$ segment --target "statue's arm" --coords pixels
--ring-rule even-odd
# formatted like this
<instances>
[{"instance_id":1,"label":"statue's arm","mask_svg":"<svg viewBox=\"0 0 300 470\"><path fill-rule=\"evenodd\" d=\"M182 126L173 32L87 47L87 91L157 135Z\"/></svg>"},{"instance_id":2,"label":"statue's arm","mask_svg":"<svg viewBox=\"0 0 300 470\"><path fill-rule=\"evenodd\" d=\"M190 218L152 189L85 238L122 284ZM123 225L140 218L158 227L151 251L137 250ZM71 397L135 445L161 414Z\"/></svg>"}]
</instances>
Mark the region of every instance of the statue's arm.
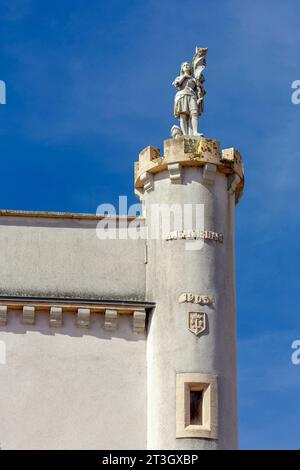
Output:
<instances>
[{"instance_id":1,"label":"statue's arm","mask_svg":"<svg viewBox=\"0 0 300 470\"><path fill-rule=\"evenodd\" d=\"M176 87L179 88L180 88L185 78L185 75L180 76L176 77L172 84Z\"/></svg>"}]
</instances>

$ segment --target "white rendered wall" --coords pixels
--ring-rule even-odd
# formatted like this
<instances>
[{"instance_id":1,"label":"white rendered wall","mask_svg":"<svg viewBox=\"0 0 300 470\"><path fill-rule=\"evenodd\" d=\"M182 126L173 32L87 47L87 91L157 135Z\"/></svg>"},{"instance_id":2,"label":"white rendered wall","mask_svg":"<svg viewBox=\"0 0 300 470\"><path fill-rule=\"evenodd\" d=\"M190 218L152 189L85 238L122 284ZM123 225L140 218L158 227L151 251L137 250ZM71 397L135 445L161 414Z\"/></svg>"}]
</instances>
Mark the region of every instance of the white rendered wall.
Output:
<instances>
[{"instance_id":1,"label":"white rendered wall","mask_svg":"<svg viewBox=\"0 0 300 470\"><path fill-rule=\"evenodd\" d=\"M108 299L118 299L145 300L145 289L144 240L99 240L96 235L97 220L66 219L25 217L2 217L0 219L0 295L41 296Z\"/></svg>"},{"instance_id":2,"label":"white rendered wall","mask_svg":"<svg viewBox=\"0 0 300 470\"><path fill-rule=\"evenodd\" d=\"M142 449L146 447L146 344L144 334L132 332L132 317L123 316L119 318L117 331L113 332L103 331L104 316L100 314L92 316L92 329L82 330L74 325L75 320L72 314L64 314L64 327L57 329L48 327L48 314L40 312L37 316L36 324L31 327L20 324L21 314L11 312L9 316L9 324L5 327L1 327L0 338L6 345L6 364L0 363L0 449Z\"/></svg>"},{"instance_id":3,"label":"white rendered wall","mask_svg":"<svg viewBox=\"0 0 300 470\"><path fill-rule=\"evenodd\" d=\"M154 189L144 193L144 201L147 215L151 204L156 203L178 204L191 203L205 204L205 218L204 229L224 234L224 244L205 240L204 247L199 251L185 251L185 240L148 240L148 263L146 269L147 300L155 300L157 305L148 328L147 349L148 379L148 449L229 449L237 447L236 339L235 283L234 264L234 196L229 196L227 190L227 177L223 174L217 173L214 186L202 185L202 169L198 167L185 167L182 172L183 182L179 184L172 184L167 171L154 175ZM218 376L218 389L219 411L218 419L219 436L217 440L193 438L185 439L176 439L175 382L177 372L193 372L214 374ZM192 334L187 327L187 315L188 311L206 311L208 323L207 330L199 336ZM213 306L199 306L178 302L179 295L184 292L213 295L215 302Z\"/></svg>"}]
</instances>

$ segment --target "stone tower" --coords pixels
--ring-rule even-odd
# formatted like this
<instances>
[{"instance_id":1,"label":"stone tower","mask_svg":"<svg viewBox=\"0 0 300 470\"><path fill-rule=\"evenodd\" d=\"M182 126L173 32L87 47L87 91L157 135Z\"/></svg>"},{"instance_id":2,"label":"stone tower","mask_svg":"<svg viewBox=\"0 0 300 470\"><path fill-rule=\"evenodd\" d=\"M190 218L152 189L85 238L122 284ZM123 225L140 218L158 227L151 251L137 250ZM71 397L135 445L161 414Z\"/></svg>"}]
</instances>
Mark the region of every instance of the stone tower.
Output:
<instances>
[{"instance_id":1,"label":"stone tower","mask_svg":"<svg viewBox=\"0 0 300 470\"><path fill-rule=\"evenodd\" d=\"M146 299L157 303L148 323L147 350L148 413L147 444L149 449L237 449L237 378L234 232L235 206L242 195L244 176L241 154L232 147L221 151L219 142L199 136L178 136L164 142L163 156L155 147L148 147L140 153L139 160L135 165L135 190L142 203L147 227L146 268ZM203 217L197 217L197 208L203 209ZM192 209L192 217L184 217Z\"/></svg>"}]
</instances>

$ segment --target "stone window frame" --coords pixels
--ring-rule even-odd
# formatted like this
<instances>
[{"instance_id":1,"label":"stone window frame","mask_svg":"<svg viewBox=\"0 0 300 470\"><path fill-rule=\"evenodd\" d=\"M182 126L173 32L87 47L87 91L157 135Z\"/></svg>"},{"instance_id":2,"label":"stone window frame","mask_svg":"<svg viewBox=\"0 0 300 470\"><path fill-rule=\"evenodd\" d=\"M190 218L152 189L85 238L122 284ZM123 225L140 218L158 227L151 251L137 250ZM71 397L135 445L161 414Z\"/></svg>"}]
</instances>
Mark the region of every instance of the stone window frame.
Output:
<instances>
[{"instance_id":1,"label":"stone window frame","mask_svg":"<svg viewBox=\"0 0 300 470\"><path fill-rule=\"evenodd\" d=\"M218 399L217 376L212 374L192 373L176 373L176 438L197 438L218 439ZM193 388L203 391L202 411L203 421L202 425L190 425L190 392Z\"/></svg>"}]
</instances>

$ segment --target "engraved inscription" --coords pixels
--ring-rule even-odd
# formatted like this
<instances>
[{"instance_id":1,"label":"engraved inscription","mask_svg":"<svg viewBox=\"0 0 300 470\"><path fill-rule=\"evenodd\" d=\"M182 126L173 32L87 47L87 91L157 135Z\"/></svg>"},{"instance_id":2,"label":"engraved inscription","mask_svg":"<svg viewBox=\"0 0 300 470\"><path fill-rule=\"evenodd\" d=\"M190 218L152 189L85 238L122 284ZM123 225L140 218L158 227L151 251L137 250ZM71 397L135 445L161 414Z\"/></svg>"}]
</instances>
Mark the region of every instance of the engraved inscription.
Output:
<instances>
[{"instance_id":1,"label":"engraved inscription","mask_svg":"<svg viewBox=\"0 0 300 470\"><path fill-rule=\"evenodd\" d=\"M178 301L179 303L183 303L187 302L196 304L205 305L211 305L214 301L213 297L208 295L195 294L191 293L182 293L179 297Z\"/></svg>"},{"instance_id":2,"label":"engraved inscription","mask_svg":"<svg viewBox=\"0 0 300 470\"><path fill-rule=\"evenodd\" d=\"M165 237L166 241L182 239L191 240L202 239L216 241L220 243L223 243L223 234L221 233L216 232L208 230L176 230L178 231L174 231L167 233Z\"/></svg>"}]
</instances>

